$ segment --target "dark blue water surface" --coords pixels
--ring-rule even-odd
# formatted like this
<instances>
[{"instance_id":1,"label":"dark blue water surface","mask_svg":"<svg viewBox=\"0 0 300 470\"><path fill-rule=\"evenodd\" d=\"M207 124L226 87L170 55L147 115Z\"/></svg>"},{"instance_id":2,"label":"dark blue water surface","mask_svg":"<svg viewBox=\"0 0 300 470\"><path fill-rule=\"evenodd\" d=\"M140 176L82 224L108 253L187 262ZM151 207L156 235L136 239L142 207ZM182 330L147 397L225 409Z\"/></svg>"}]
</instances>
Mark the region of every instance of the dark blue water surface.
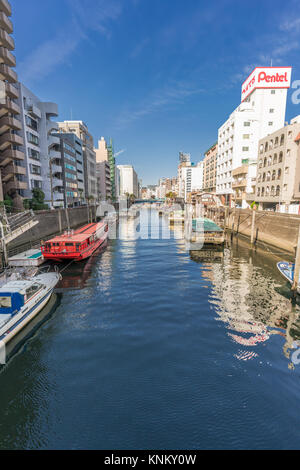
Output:
<instances>
[{"instance_id":1,"label":"dark blue water surface","mask_svg":"<svg viewBox=\"0 0 300 470\"><path fill-rule=\"evenodd\" d=\"M0 373L0 448L129 449L300 448L300 365L294 365L291 358L300 337L299 307L292 307L287 295L289 290L274 266L278 258L269 251L258 250L252 253L245 241L236 241L222 253L186 251L184 241L173 239L132 239L134 219L122 222L123 240L111 240L106 250L90 261L67 269L60 287L61 302L53 314ZM158 224L158 215L153 224Z\"/></svg>"}]
</instances>

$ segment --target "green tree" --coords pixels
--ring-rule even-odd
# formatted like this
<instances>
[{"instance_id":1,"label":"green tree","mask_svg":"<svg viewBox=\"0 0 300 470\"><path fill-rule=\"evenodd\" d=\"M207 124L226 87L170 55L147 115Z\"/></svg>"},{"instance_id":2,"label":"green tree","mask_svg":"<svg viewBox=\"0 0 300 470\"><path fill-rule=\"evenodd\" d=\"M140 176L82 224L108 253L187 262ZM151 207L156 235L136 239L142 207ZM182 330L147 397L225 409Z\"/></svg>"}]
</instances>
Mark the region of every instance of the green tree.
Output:
<instances>
[{"instance_id":1,"label":"green tree","mask_svg":"<svg viewBox=\"0 0 300 470\"><path fill-rule=\"evenodd\" d=\"M48 205L44 203L45 198L45 194L44 193L41 189L37 188L34 188L32 191L33 199L32 197L31 204L31 208L36 211L48 209ZM30 201L29 204L30 206Z\"/></svg>"}]
</instances>

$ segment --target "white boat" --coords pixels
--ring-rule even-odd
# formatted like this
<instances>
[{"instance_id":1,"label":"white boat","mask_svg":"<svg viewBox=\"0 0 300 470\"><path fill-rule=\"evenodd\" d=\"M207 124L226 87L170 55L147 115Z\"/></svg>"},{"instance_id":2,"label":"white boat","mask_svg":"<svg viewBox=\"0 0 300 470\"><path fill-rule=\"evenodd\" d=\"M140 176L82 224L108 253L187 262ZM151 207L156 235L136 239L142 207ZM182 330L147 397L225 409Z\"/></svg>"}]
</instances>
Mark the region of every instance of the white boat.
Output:
<instances>
[{"instance_id":1,"label":"white boat","mask_svg":"<svg viewBox=\"0 0 300 470\"><path fill-rule=\"evenodd\" d=\"M6 351L7 346L12 339L40 312L50 299L54 289L62 276L57 272L51 272L49 273L41 274L27 280L18 280L9 282L0 288L0 364L5 364L7 356Z\"/></svg>"},{"instance_id":2,"label":"white boat","mask_svg":"<svg viewBox=\"0 0 300 470\"><path fill-rule=\"evenodd\" d=\"M277 263L277 267L280 272L290 284L293 284L294 280L294 273L295 265L292 263L284 261L279 261L281 262ZM297 291L299 295L300 293L300 275L298 280Z\"/></svg>"}]
</instances>

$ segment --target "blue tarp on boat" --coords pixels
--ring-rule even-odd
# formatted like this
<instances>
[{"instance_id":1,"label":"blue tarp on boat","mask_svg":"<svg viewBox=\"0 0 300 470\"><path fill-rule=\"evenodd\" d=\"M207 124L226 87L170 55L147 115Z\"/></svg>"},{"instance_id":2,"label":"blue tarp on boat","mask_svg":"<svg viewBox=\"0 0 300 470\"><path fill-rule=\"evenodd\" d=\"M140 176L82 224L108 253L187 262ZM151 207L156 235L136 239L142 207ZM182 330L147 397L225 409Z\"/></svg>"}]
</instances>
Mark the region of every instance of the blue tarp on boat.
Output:
<instances>
[{"instance_id":1,"label":"blue tarp on boat","mask_svg":"<svg viewBox=\"0 0 300 470\"><path fill-rule=\"evenodd\" d=\"M192 227L194 231L214 232L223 232L223 229L219 227L216 223L209 219L205 218L196 218L198 219L193 219L192 223Z\"/></svg>"}]
</instances>

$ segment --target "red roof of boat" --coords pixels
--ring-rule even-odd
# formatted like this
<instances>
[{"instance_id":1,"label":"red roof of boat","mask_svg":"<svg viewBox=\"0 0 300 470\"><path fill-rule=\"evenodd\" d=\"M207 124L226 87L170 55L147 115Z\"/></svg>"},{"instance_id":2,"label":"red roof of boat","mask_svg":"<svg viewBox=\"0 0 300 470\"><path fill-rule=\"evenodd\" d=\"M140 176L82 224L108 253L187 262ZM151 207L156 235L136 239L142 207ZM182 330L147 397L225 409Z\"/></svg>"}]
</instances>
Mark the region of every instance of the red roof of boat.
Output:
<instances>
[{"instance_id":1,"label":"red roof of boat","mask_svg":"<svg viewBox=\"0 0 300 470\"><path fill-rule=\"evenodd\" d=\"M74 231L66 232L65 234L57 236L49 240L47 240L47 243L51 242L55 243L56 242L75 242L73 243L79 242L77 243L82 242L91 236L96 230L99 226L104 225L104 223L99 222L101 223L95 223L89 224L78 229Z\"/></svg>"}]
</instances>

